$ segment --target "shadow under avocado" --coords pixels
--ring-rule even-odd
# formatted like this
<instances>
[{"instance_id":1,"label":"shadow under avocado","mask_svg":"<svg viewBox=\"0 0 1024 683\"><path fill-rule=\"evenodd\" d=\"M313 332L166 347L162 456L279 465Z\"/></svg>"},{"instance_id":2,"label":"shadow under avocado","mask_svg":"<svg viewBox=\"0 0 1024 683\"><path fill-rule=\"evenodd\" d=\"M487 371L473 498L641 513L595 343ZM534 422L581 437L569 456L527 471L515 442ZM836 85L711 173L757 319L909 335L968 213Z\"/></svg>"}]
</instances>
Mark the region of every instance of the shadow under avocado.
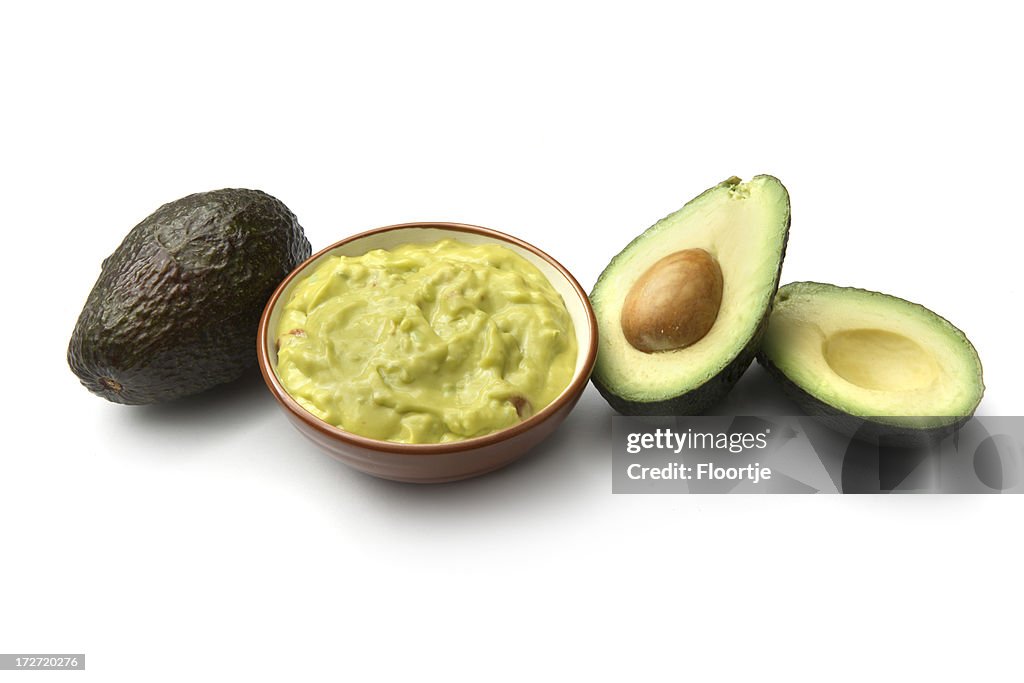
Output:
<instances>
[{"instance_id":1,"label":"shadow under avocado","mask_svg":"<svg viewBox=\"0 0 1024 683\"><path fill-rule=\"evenodd\" d=\"M252 368L237 380L213 388L204 392L167 403L125 407L117 411L120 426L132 433L136 432L158 439L173 439L183 444L182 451L186 451L189 442L202 441L206 443L228 439L233 433L255 426L275 412L274 401L267 391L258 368Z\"/></svg>"},{"instance_id":2,"label":"shadow under avocado","mask_svg":"<svg viewBox=\"0 0 1024 683\"><path fill-rule=\"evenodd\" d=\"M762 416L799 415L803 413L796 404L787 398L777 383L755 360L727 396L704 414L715 416Z\"/></svg>"}]
</instances>

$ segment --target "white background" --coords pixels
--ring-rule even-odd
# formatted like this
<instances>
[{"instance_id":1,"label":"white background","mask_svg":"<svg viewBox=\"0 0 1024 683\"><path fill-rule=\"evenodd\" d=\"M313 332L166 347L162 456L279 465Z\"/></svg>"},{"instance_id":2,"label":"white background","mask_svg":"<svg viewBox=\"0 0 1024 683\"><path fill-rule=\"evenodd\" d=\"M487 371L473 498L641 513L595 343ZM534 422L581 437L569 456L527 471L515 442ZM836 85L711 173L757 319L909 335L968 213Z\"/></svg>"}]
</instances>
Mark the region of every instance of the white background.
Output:
<instances>
[{"instance_id":1,"label":"white background","mask_svg":"<svg viewBox=\"0 0 1024 683\"><path fill-rule=\"evenodd\" d=\"M34 674L40 680L145 681L216 680L720 680L1009 679L1019 675L1022 503L1017 497L757 497L611 496L610 411L592 388L550 445L504 471L467 483L430 487L391 484L356 473L319 452L288 425L256 375L205 396L162 408L107 404L81 387L64 362L67 340L101 263L129 229L158 206L185 194L227 186L264 188L296 211L315 249L370 227L421 219L465 221L512 232L555 255L589 288L607 261L637 232L728 175L777 174L792 192L793 222L783 281L813 279L886 291L928 305L967 331L982 355L988 389L980 414L1022 415L1020 356L1021 25L1014 3L971 2L967 12L929 4L860 2L837 9L772 2L606 6L601 3L369 3L325 9L290 3L176 3L160 10L133 3L22 3L0 16L5 412L0 466L0 652L86 652L87 672ZM745 389L770 387L755 366L722 410L778 410L778 399Z\"/></svg>"}]
</instances>

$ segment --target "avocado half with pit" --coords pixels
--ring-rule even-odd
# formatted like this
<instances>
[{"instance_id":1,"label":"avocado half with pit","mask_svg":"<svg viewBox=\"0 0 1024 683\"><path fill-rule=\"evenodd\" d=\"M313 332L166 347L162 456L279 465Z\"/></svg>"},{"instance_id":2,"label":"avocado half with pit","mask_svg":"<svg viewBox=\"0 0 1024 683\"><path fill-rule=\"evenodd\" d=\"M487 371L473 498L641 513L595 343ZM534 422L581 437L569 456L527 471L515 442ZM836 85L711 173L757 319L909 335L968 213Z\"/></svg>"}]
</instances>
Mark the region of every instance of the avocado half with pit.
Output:
<instances>
[{"instance_id":1,"label":"avocado half with pit","mask_svg":"<svg viewBox=\"0 0 1024 683\"><path fill-rule=\"evenodd\" d=\"M734 177L708 190L643 232L612 259L596 283L590 296L600 330L598 358L592 378L596 387L614 409L626 415L689 415L701 413L726 395L754 358L767 325L782 266L790 222L789 193L778 179L762 174L745 183Z\"/></svg>"},{"instance_id":2,"label":"avocado half with pit","mask_svg":"<svg viewBox=\"0 0 1024 683\"><path fill-rule=\"evenodd\" d=\"M961 330L942 317L920 305L883 293L812 282L795 282L780 288L759 361L780 383L785 393L810 415L819 416L833 429L866 441L911 446L948 435L968 420L980 403L984 390L982 366L975 348Z\"/></svg>"}]
</instances>

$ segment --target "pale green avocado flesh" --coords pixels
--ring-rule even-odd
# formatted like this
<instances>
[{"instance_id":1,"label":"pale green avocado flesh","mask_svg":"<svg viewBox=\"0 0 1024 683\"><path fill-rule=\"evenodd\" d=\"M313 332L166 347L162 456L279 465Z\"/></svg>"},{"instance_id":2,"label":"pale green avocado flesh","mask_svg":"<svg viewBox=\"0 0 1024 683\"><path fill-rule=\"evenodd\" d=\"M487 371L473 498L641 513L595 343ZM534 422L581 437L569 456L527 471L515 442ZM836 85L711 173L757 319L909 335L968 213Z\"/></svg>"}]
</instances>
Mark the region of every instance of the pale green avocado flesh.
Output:
<instances>
[{"instance_id":1,"label":"pale green avocado flesh","mask_svg":"<svg viewBox=\"0 0 1024 683\"><path fill-rule=\"evenodd\" d=\"M980 402L984 388L981 362L975 349L962 331L925 307L882 293L811 282L796 282L780 288L759 359L806 411L815 414L844 414L903 429L926 430L952 425L972 415Z\"/></svg>"},{"instance_id":2,"label":"pale green avocado flesh","mask_svg":"<svg viewBox=\"0 0 1024 683\"><path fill-rule=\"evenodd\" d=\"M757 351L778 284L790 223L789 195L782 183L772 176L760 175L746 182L734 177L710 189L646 230L614 257L598 280L590 296L600 330L599 350L592 381L613 408L624 414L657 415L697 415L724 397L749 365ZM674 252L699 248L709 253L721 268L723 285L720 308L712 326L700 340L684 348L653 352L638 351L626 338L621 323L623 305L632 287L651 266Z\"/></svg>"}]
</instances>

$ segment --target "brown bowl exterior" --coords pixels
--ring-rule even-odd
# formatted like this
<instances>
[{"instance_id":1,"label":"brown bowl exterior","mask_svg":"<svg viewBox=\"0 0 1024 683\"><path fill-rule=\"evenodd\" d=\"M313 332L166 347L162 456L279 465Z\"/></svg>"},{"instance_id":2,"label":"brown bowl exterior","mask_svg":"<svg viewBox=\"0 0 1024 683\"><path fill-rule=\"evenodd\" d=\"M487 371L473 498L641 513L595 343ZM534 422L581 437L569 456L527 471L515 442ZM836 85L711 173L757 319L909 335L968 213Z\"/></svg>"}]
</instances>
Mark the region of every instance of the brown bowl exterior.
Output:
<instances>
[{"instance_id":1,"label":"brown bowl exterior","mask_svg":"<svg viewBox=\"0 0 1024 683\"><path fill-rule=\"evenodd\" d=\"M444 483L476 477L499 469L518 459L553 433L569 414L580 396L577 392L569 401L564 403L544 421L514 435L462 450L449 450L426 454L404 452L396 449L377 450L340 439L288 411L288 415L293 424L301 433L330 454L355 469L380 478L409 483Z\"/></svg>"},{"instance_id":2,"label":"brown bowl exterior","mask_svg":"<svg viewBox=\"0 0 1024 683\"><path fill-rule=\"evenodd\" d=\"M295 269L277 288L265 307L258 330L257 350L260 369L266 384L292 423L301 433L333 456L355 469L380 478L409 483L438 483L462 480L491 472L516 460L553 433L573 409L587 384L596 359L597 347L597 323L586 293L568 270L541 250L511 236L482 227L462 224L433 222L404 224L380 228L355 235L332 245L315 254ZM564 277L585 313L590 342L578 352L583 355L570 384L551 404L519 424L481 437L442 444L404 444L371 439L351 433L324 422L302 408L284 389L272 367L270 321L276 305L291 282L320 257L348 244L387 232L418 228L471 234L513 245L545 261Z\"/></svg>"}]
</instances>

